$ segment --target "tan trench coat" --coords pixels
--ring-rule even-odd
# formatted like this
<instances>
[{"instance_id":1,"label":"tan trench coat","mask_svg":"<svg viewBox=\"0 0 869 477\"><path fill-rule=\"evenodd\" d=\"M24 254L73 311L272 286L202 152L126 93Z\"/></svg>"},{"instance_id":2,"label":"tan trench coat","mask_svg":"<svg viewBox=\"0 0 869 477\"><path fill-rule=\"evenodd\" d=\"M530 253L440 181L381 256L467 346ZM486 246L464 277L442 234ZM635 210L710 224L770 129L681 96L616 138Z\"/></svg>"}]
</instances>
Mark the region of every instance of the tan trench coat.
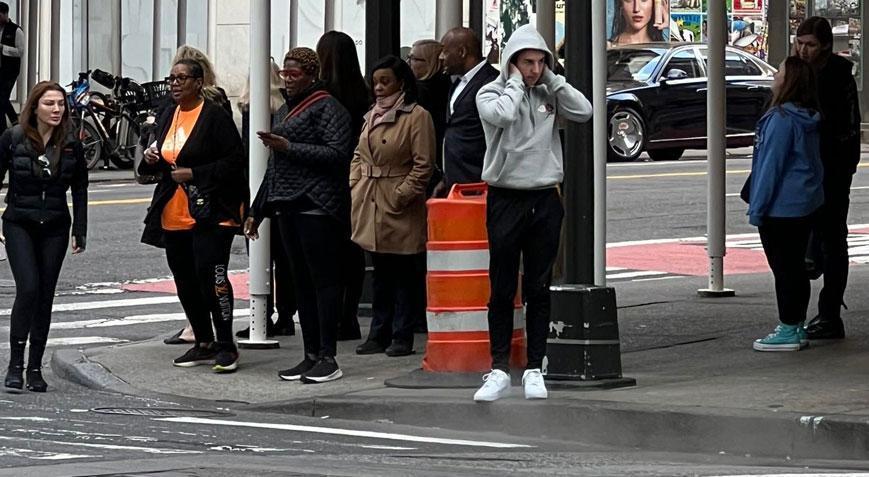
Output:
<instances>
[{"instance_id":1,"label":"tan trench coat","mask_svg":"<svg viewBox=\"0 0 869 477\"><path fill-rule=\"evenodd\" d=\"M427 232L425 196L426 188L432 173L435 155L435 132L430 113L414 103L404 105L387 113L376 127L369 129L369 114L366 118L350 168L352 240L366 250L373 252L399 254L415 254L425 251Z\"/></svg>"}]
</instances>

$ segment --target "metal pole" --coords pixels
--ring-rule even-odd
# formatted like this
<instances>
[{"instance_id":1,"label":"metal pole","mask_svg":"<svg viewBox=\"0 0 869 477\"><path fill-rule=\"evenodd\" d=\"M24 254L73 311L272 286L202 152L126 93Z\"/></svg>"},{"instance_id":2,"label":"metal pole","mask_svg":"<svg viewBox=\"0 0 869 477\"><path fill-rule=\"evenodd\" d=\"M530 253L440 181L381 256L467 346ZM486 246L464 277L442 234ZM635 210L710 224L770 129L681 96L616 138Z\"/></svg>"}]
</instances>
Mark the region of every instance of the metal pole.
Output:
<instances>
[{"instance_id":1,"label":"metal pole","mask_svg":"<svg viewBox=\"0 0 869 477\"><path fill-rule=\"evenodd\" d=\"M152 49L152 80L157 81L161 78L163 78L166 72L162 71L161 63L160 59L162 34L162 0L154 0L153 7Z\"/></svg>"},{"instance_id":2,"label":"metal pole","mask_svg":"<svg viewBox=\"0 0 869 477\"><path fill-rule=\"evenodd\" d=\"M265 174L269 153L268 149L257 139L256 132L270 130L270 1L259 0L250 2L250 126L248 131L250 148L249 157L249 185L252 196L256 194L259 189ZM266 314L266 303L272 287L270 246L271 242L269 220L264 220L259 229L259 239L250 243L249 252L250 326L249 340L239 340L238 345L245 348L275 348L279 346L277 340L266 340L266 320L270 319Z\"/></svg>"},{"instance_id":3,"label":"metal pole","mask_svg":"<svg viewBox=\"0 0 869 477\"><path fill-rule=\"evenodd\" d=\"M187 0L178 0L177 7L177 25L176 32L177 30L176 46L180 47L186 44L187 36L187 15L188 11L187 6ZM254 3L261 3L259 2L251 2Z\"/></svg>"},{"instance_id":4,"label":"metal pole","mask_svg":"<svg viewBox=\"0 0 869 477\"><path fill-rule=\"evenodd\" d=\"M770 0L768 7L768 60L770 64L776 66L790 54L791 41L790 43L789 4L788 0Z\"/></svg>"},{"instance_id":5,"label":"metal pole","mask_svg":"<svg viewBox=\"0 0 869 477\"><path fill-rule=\"evenodd\" d=\"M453 28L462 26L463 14L463 2L460 0L436 0L436 17L435 38L443 38L447 31Z\"/></svg>"},{"instance_id":6,"label":"metal pole","mask_svg":"<svg viewBox=\"0 0 869 477\"><path fill-rule=\"evenodd\" d=\"M564 200L566 207L564 226L565 251L564 256L564 282L570 284L592 284L594 280L593 250L594 246L594 197L592 180L594 176L592 130L592 123L578 124L570 121L565 132L565 155ZM573 0L566 3L566 72L568 81L585 94L592 92L592 59L590 54L593 44L590 33L592 28L591 15L591 4L600 0Z\"/></svg>"},{"instance_id":7,"label":"metal pole","mask_svg":"<svg viewBox=\"0 0 869 477\"><path fill-rule=\"evenodd\" d=\"M289 23L290 27L289 42L289 48L295 48L298 44L298 15L299 7L298 0L290 0L290 14ZM279 64L281 59L278 59Z\"/></svg>"},{"instance_id":8,"label":"metal pole","mask_svg":"<svg viewBox=\"0 0 869 477\"><path fill-rule=\"evenodd\" d=\"M723 268L726 251L725 242L725 189L726 115L725 51L727 42L726 19L727 11L725 2L709 2L708 21L709 46L708 51L707 130L708 151L707 248L707 254L709 258L709 288L698 290L699 295L717 297L734 295L734 291L725 289Z\"/></svg>"},{"instance_id":9,"label":"metal pole","mask_svg":"<svg viewBox=\"0 0 869 477\"><path fill-rule=\"evenodd\" d=\"M217 4L216 0L208 0L207 9L207 50L209 57L213 60L215 59L217 46Z\"/></svg>"},{"instance_id":10,"label":"metal pole","mask_svg":"<svg viewBox=\"0 0 869 477\"><path fill-rule=\"evenodd\" d=\"M111 31L112 51L112 62L111 71L118 75L123 75L123 63L121 41L121 28L113 26L120 26L122 21L121 9L122 7L121 1L110 5L112 16L112 23L113 27Z\"/></svg>"},{"instance_id":11,"label":"metal pole","mask_svg":"<svg viewBox=\"0 0 869 477\"><path fill-rule=\"evenodd\" d=\"M25 46L24 51L20 59L21 63L17 85L17 93L19 108L23 105L26 100L29 91L28 76L29 52L30 46L28 38L29 20L30 16L29 7L29 2L25 0L21 2L19 16L18 20L24 29L26 25L25 34Z\"/></svg>"},{"instance_id":12,"label":"metal pole","mask_svg":"<svg viewBox=\"0 0 869 477\"><path fill-rule=\"evenodd\" d=\"M545 40L550 50L555 51L555 0L537 0L536 24L536 28L541 35ZM600 38L605 38L605 34Z\"/></svg>"},{"instance_id":13,"label":"metal pole","mask_svg":"<svg viewBox=\"0 0 869 477\"><path fill-rule=\"evenodd\" d=\"M365 37L365 65L369 67L375 64L377 60L387 55L398 55L400 48L400 0L365 0L365 20L366 24Z\"/></svg>"},{"instance_id":14,"label":"metal pole","mask_svg":"<svg viewBox=\"0 0 869 477\"><path fill-rule=\"evenodd\" d=\"M52 81L60 82L60 58L61 54L60 49L61 10L61 0L51 0L51 10L50 55L50 77Z\"/></svg>"},{"instance_id":15,"label":"metal pole","mask_svg":"<svg viewBox=\"0 0 869 477\"><path fill-rule=\"evenodd\" d=\"M469 0L469 28L473 30L482 41L485 34L483 20L483 2L476 0ZM440 40L441 36L437 39Z\"/></svg>"},{"instance_id":16,"label":"metal pole","mask_svg":"<svg viewBox=\"0 0 869 477\"><path fill-rule=\"evenodd\" d=\"M38 20L39 14L39 0L28 0L28 18L27 23L28 27L27 34L27 48L28 53L27 58L27 88L28 94L31 89L38 81L37 76L39 56L39 24Z\"/></svg>"},{"instance_id":17,"label":"metal pole","mask_svg":"<svg viewBox=\"0 0 869 477\"><path fill-rule=\"evenodd\" d=\"M593 214L594 222L594 284L601 286L606 286L606 199L607 184L606 180L607 154L607 110L606 87L607 83L606 32L606 6L604 2L594 1L592 5L592 58L593 86L592 90L594 114L592 120L593 126L594 174L594 210Z\"/></svg>"},{"instance_id":18,"label":"metal pole","mask_svg":"<svg viewBox=\"0 0 869 477\"><path fill-rule=\"evenodd\" d=\"M335 29L335 0L324 0L324 32L328 32Z\"/></svg>"}]
</instances>

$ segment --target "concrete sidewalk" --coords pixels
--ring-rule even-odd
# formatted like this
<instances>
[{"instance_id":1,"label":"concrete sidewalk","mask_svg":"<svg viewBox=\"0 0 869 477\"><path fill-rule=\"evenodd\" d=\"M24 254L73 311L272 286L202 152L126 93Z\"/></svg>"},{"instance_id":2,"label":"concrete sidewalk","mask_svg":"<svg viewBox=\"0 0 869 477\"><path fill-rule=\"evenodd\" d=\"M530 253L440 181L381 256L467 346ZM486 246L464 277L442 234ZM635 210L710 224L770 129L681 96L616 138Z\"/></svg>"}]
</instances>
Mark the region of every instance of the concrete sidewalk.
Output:
<instances>
[{"instance_id":1,"label":"concrete sidewalk","mask_svg":"<svg viewBox=\"0 0 869 477\"><path fill-rule=\"evenodd\" d=\"M338 359L346 378L320 386L281 382L276 372L295 364L302 356L299 336L282 338L280 350L242 350L241 369L233 375L214 375L208 367L185 369L171 367L171 360L184 352L184 347L163 345L159 338L144 342L77 351L65 350L54 353L51 366L59 376L99 389L134 394L154 393L233 403L244 408L347 419L372 420L464 430L490 430L531 437L543 437L663 450L761 455L797 458L842 459L869 459L869 301L863 284L869 281L869 266L856 266L852 269L845 316L848 339L840 342L818 342L798 353L758 353L751 350L751 341L768 333L777 324L771 276L764 274L727 276L727 285L738 291L735 298L717 299L699 298L695 291L706 284L703 278L686 277L667 280L621 283L617 285L624 375L637 379L638 386L612 390L562 389L553 384L548 402L524 401L521 387L514 387L512 396L488 406L472 403L473 389L431 389L415 390L387 388L383 380L409 373L420 366L425 338L418 334L417 355L401 358L354 355L356 342L340 344Z\"/></svg>"}]
</instances>

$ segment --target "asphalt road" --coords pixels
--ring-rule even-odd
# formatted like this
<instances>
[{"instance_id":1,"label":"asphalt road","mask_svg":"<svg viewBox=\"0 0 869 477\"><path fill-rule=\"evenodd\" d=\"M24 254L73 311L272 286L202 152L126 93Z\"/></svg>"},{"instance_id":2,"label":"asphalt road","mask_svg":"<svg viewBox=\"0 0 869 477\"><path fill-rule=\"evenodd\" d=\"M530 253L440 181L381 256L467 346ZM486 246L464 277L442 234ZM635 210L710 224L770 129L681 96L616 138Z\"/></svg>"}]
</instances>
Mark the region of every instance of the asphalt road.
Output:
<instances>
[{"instance_id":1,"label":"asphalt road","mask_svg":"<svg viewBox=\"0 0 869 477\"><path fill-rule=\"evenodd\" d=\"M51 392L44 394L0 395L0 475L210 475L505 475L722 475L799 473L811 470L849 471L843 463L779 461L742 456L647 453L631 449L612 449L549 441L525 441L504 435L396 426L389 423L344 422L248 412L238 403L191 402L156 396L120 396L94 392L57 379L46 369ZM88 249L83 255L67 257L55 301L67 307L55 311L50 350L146 339L178 330L184 323L179 304L164 295L122 292L122 282L169 277L163 251L140 244L142 220L153 187L124 183L94 183L90 190ZM705 232L705 161L688 160L672 163L611 164L608 169L608 242L617 242L702 236ZM747 174L749 160L735 157L728 160L727 193L728 233L753 232L744 215L745 206L736 196ZM0 331L5 337L14 291L7 261L0 262ZM853 183L851 224L869 223L865 206L869 185L860 172ZM247 267L244 242L236 239L230 269L241 270ZM202 420L174 420L171 410L181 407L203 410ZM124 408L129 414L96 413L96 408ZM8 359L7 345L0 340L0 364ZM869 469L869 463L848 463L857 468ZM238 301L237 308L246 308L246 302Z\"/></svg>"}]
</instances>

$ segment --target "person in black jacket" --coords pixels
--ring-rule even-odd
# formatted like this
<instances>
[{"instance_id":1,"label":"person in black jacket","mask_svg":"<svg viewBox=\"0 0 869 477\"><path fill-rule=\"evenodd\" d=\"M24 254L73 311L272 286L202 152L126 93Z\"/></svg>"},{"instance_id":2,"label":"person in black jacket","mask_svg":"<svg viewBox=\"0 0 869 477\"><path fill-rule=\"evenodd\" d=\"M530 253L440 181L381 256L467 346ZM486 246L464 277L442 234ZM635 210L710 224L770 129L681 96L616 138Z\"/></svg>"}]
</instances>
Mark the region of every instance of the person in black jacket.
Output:
<instances>
[{"instance_id":1,"label":"person in black jacket","mask_svg":"<svg viewBox=\"0 0 869 477\"><path fill-rule=\"evenodd\" d=\"M5 210L2 217L7 255L16 286L16 295L10 319L10 359L4 385L8 390L17 391L23 388L24 350L29 337L30 345L26 376L28 390L45 393L47 385L40 373L49 330L54 293L72 228L72 254L84 252L86 243L88 173L82 146L70 132L70 123L65 90L55 82L41 82L35 85L22 109L21 123L5 131L0 139L0 181L9 171L9 180ZM70 188L72 192L73 213L71 220L67 202L67 192Z\"/></svg>"},{"instance_id":2,"label":"person in black jacket","mask_svg":"<svg viewBox=\"0 0 869 477\"><path fill-rule=\"evenodd\" d=\"M499 72L482 58L482 49L480 41L472 29L459 27L448 31L442 39L443 49L440 58L443 63L445 72L452 76L453 82L450 90L446 124L444 135L444 184L436 189L436 195L444 195L453 184L481 182L482 165L486 149L485 137L476 104L475 97L481 87L495 79Z\"/></svg>"},{"instance_id":3,"label":"person in black jacket","mask_svg":"<svg viewBox=\"0 0 869 477\"><path fill-rule=\"evenodd\" d=\"M344 279L341 271L343 251L349 238L350 221L349 168L353 150L352 121L346 109L328 93L318 79L319 61L316 53L308 48L295 48L286 54L281 75L284 79L289 101L277 114L271 132L261 131L257 132L264 145L272 150L265 176L251 208L250 215L245 223L245 234L252 240L256 239L258 226L265 216L277 220L293 272L305 355L300 364L278 373L281 379L309 383L323 383L341 378L343 374L335 359L337 326L341 312Z\"/></svg>"},{"instance_id":4,"label":"person in black jacket","mask_svg":"<svg viewBox=\"0 0 869 477\"><path fill-rule=\"evenodd\" d=\"M188 59L174 65L167 80L177 106L166 110L158 121L158 138L156 146L148 149L139 168L142 174L162 173L162 179L157 185L146 217L142 242L165 249L169 267L172 272L180 301L194 332L196 343L185 354L173 361L174 366L187 367L211 363L215 372L232 372L237 369L239 356L232 334L233 292L228 275L229 254L234 236L240 232L243 208L248 196L243 149L240 136L232 119L221 107L203 97L203 71L199 63Z\"/></svg>"},{"instance_id":5,"label":"person in black jacket","mask_svg":"<svg viewBox=\"0 0 869 477\"><path fill-rule=\"evenodd\" d=\"M806 326L806 333L810 339L844 339L844 328L841 316L841 311L847 280L849 263L847 237L848 233L847 220L850 201L849 196L853 176L860 159L860 131L861 117L857 87L852 73L853 65L849 60L832 53L833 37L831 26L825 18L811 17L801 24L798 29L795 44L795 54L814 66L817 73L818 94L822 118L819 126L821 159L824 167L824 189L825 203L819 214L813 233L813 242L819 243L819 247L809 247L816 250L820 247L822 260L814 260L823 263L824 286L820 293L818 304L819 313Z\"/></svg>"},{"instance_id":6,"label":"person in black jacket","mask_svg":"<svg viewBox=\"0 0 869 477\"><path fill-rule=\"evenodd\" d=\"M355 141L359 137L364 121L364 116L371 107L370 93L361 72L354 42L350 36L342 32L331 31L324 34L318 41L316 50L320 63L320 79L326 89L349 113L352 123L352 137ZM343 303L338 325L337 337L338 341L361 339L361 333L358 321L358 308L363 291L363 287L366 270L366 259L363 250L348 238L345 250Z\"/></svg>"}]
</instances>

